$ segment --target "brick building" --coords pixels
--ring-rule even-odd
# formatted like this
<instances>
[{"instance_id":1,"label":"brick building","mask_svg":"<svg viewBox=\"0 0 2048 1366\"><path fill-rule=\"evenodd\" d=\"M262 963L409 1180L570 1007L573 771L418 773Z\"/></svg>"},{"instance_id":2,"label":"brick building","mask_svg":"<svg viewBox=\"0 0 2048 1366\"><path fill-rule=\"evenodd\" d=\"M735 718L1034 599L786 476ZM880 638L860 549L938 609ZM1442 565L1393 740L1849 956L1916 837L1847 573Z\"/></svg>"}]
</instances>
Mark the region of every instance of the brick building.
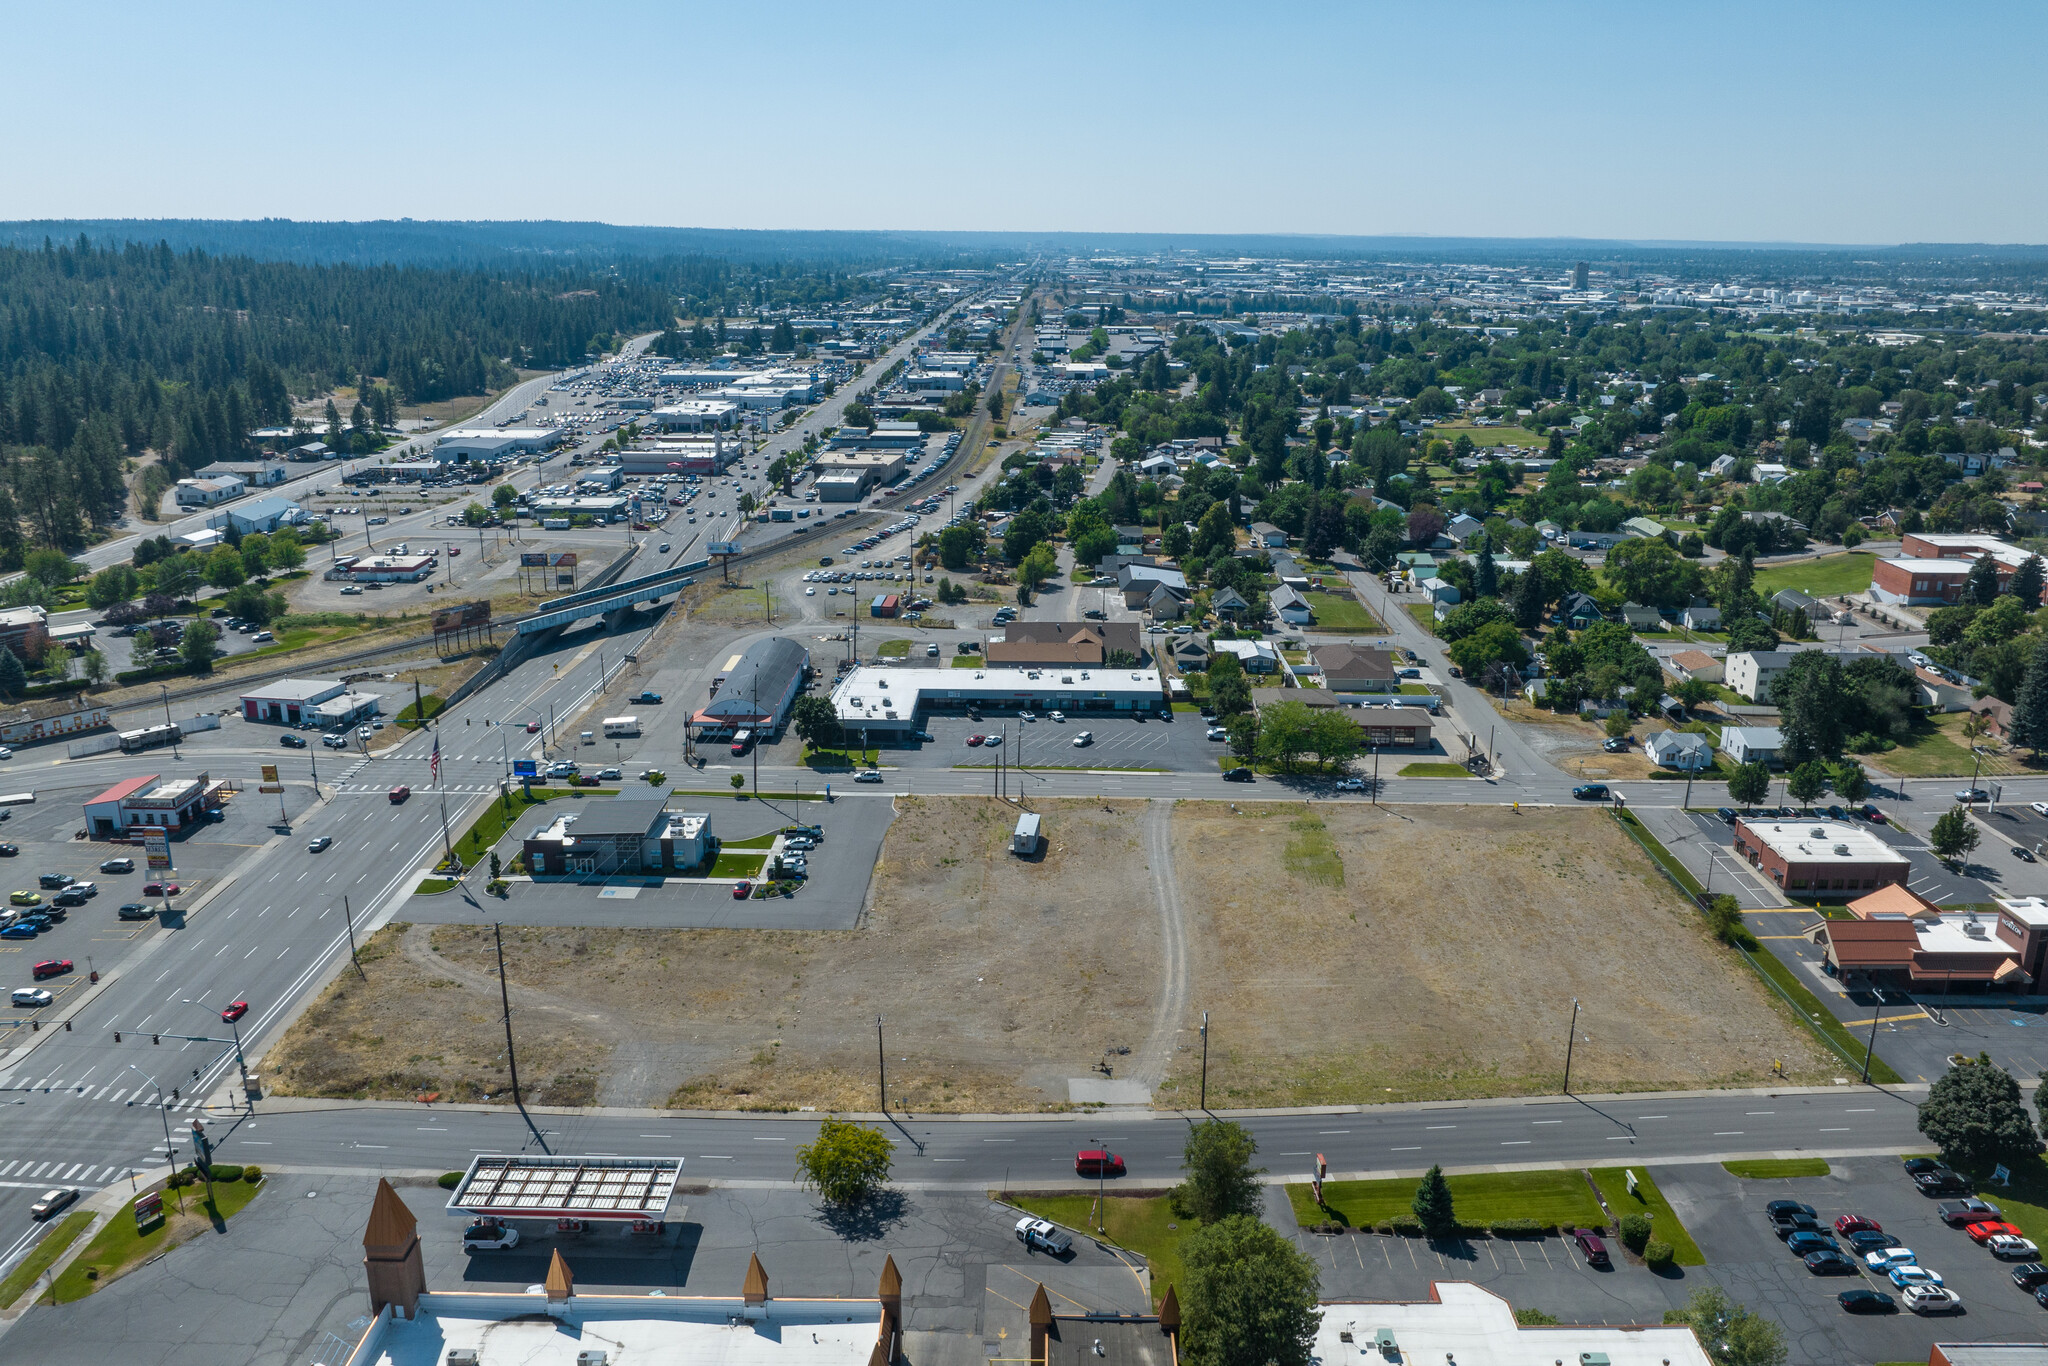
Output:
<instances>
[{"instance_id":1,"label":"brick building","mask_svg":"<svg viewBox=\"0 0 2048 1366\"><path fill-rule=\"evenodd\" d=\"M1906 883L1910 876L1910 861L1867 827L1846 822L1807 818L1742 818L1735 824L1733 849L1788 894L1805 899L1832 899L1863 894L1885 885Z\"/></svg>"}]
</instances>

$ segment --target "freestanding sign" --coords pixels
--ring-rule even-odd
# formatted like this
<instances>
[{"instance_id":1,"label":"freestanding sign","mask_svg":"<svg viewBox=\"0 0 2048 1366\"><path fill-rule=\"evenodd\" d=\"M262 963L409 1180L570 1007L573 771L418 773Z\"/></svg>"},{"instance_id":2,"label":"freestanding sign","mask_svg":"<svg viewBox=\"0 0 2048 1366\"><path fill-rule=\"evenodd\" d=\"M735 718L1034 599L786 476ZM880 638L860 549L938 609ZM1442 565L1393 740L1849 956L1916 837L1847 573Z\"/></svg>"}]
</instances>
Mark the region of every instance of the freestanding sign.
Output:
<instances>
[{"instance_id":1,"label":"freestanding sign","mask_svg":"<svg viewBox=\"0 0 2048 1366\"><path fill-rule=\"evenodd\" d=\"M152 871L172 869L173 864L168 841L168 831L161 828L143 829L142 837L147 867Z\"/></svg>"}]
</instances>

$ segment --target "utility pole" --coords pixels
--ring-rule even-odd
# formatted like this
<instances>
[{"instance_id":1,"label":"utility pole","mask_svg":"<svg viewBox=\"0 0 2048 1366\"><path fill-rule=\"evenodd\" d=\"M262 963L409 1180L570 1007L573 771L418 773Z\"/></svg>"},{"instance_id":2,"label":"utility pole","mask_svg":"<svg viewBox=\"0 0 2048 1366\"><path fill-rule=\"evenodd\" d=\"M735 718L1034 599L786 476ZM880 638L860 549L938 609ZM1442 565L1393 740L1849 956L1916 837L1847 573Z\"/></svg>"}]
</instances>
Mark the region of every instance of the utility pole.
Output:
<instances>
[{"instance_id":1,"label":"utility pole","mask_svg":"<svg viewBox=\"0 0 2048 1366\"><path fill-rule=\"evenodd\" d=\"M501 1001L506 1036L508 1065L515 1105L523 1109L517 1072L512 1029L510 1021L509 994L505 973L502 945L501 924L493 922L494 939L501 986Z\"/></svg>"},{"instance_id":2,"label":"utility pole","mask_svg":"<svg viewBox=\"0 0 2048 1366\"><path fill-rule=\"evenodd\" d=\"M1568 1029L1567 1046L1563 1090L1566 1095L1570 1095L1569 1080L1576 1029L1576 1023L1580 1010L1579 998L1573 998L1573 1010L1571 1024Z\"/></svg>"},{"instance_id":3,"label":"utility pole","mask_svg":"<svg viewBox=\"0 0 2048 1366\"><path fill-rule=\"evenodd\" d=\"M174 726L168 701L168 694L167 685L160 684L160 694L165 713L167 728ZM176 731L171 730L174 759L178 758Z\"/></svg>"},{"instance_id":4,"label":"utility pole","mask_svg":"<svg viewBox=\"0 0 2048 1366\"><path fill-rule=\"evenodd\" d=\"M1201 1032L1202 1054L1200 1094L1200 1109L1206 1112L1206 1080L1209 1046L1209 1011L1203 1010Z\"/></svg>"},{"instance_id":5,"label":"utility pole","mask_svg":"<svg viewBox=\"0 0 2048 1366\"><path fill-rule=\"evenodd\" d=\"M414 680L416 698L415 705L416 719L423 729L426 725L427 719L424 712L422 689L416 673Z\"/></svg>"},{"instance_id":6,"label":"utility pole","mask_svg":"<svg viewBox=\"0 0 2048 1366\"><path fill-rule=\"evenodd\" d=\"M344 911L345 927L351 951L351 958L361 980L366 982L367 977L360 965L355 938L353 934L352 915L348 895L344 895Z\"/></svg>"},{"instance_id":7,"label":"utility pole","mask_svg":"<svg viewBox=\"0 0 2048 1366\"><path fill-rule=\"evenodd\" d=\"M1871 984L1875 1000L1865 1060L1862 1069L1861 1082L1868 1085L1871 1062L1874 1052L1875 1036L1883 1005L1881 989L1873 978Z\"/></svg>"},{"instance_id":8,"label":"utility pole","mask_svg":"<svg viewBox=\"0 0 2048 1366\"><path fill-rule=\"evenodd\" d=\"M876 1020L878 1059L878 1098L880 1111L886 1115L888 1111L886 1091L886 1061L883 1045L883 1016L877 1015Z\"/></svg>"}]
</instances>

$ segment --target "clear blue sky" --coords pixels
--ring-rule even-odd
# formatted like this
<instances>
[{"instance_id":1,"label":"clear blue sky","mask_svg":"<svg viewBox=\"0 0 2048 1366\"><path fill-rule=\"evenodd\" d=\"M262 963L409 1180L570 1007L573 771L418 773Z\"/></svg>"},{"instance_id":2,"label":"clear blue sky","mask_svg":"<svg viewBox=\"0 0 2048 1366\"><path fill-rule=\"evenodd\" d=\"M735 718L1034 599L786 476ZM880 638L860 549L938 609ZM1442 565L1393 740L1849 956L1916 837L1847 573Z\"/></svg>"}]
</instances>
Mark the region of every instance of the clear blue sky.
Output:
<instances>
[{"instance_id":1,"label":"clear blue sky","mask_svg":"<svg viewBox=\"0 0 2048 1366\"><path fill-rule=\"evenodd\" d=\"M681 226L1380 233L1835 242L2048 241L2048 104L2039 97L2048 6L1986 3L1542 4L997 4L564 4L150 5L13 6L0 108L8 129L0 217L554 218Z\"/></svg>"}]
</instances>

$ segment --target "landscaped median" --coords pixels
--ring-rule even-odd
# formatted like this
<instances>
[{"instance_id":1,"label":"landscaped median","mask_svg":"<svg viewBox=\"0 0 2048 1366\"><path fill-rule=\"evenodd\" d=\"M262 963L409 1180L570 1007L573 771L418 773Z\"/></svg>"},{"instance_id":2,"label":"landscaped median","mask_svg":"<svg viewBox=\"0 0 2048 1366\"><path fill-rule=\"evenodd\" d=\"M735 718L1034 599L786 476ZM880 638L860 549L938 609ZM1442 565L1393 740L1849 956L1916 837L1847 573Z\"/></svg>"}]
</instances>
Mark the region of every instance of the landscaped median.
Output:
<instances>
[{"instance_id":1,"label":"landscaped median","mask_svg":"<svg viewBox=\"0 0 2048 1366\"><path fill-rule=\"evenodd\" d=\"M1761 1159L1728 1161L1721 1164L1732 1175L1745 1179L1778 1179L1800 1177L1820 1177L1830 1175L1831 1167L1826 1160L1818 1158L1792 1158L1788 1159Z\"/></svg>"},{"instance_id":2,"label":"landscaped median","mask_svg":"<svg viewBox=\"0 0 2048 1366\"><path fill-rule=\"evenodd\" d=\"M9 1308L27 1292L92 1223L94 1215L85 1211L78 1211L69 1215L41 1239L30 1253L0 1283L0 1311Z\"/></svg>"},{"instance_id":3,"label":"landscaped median","mask_svg":"<svg viewBox=\"0 0 2048 1366\"><path fill-rule=\"evenodd\" d=\"M179 1178L194 1181L178 1190L161 1190L164 1217L138 1229L132 1201L122 1206L55 1280L48 1295L53 1303L65 1303L86 1297L149 1260L196 1237L225 1231L226 1223L263 1190L261 1173L255 1168L216 1166L210 1201L207 1188L188 1168Z\"/></svg>"}]
</instances>

